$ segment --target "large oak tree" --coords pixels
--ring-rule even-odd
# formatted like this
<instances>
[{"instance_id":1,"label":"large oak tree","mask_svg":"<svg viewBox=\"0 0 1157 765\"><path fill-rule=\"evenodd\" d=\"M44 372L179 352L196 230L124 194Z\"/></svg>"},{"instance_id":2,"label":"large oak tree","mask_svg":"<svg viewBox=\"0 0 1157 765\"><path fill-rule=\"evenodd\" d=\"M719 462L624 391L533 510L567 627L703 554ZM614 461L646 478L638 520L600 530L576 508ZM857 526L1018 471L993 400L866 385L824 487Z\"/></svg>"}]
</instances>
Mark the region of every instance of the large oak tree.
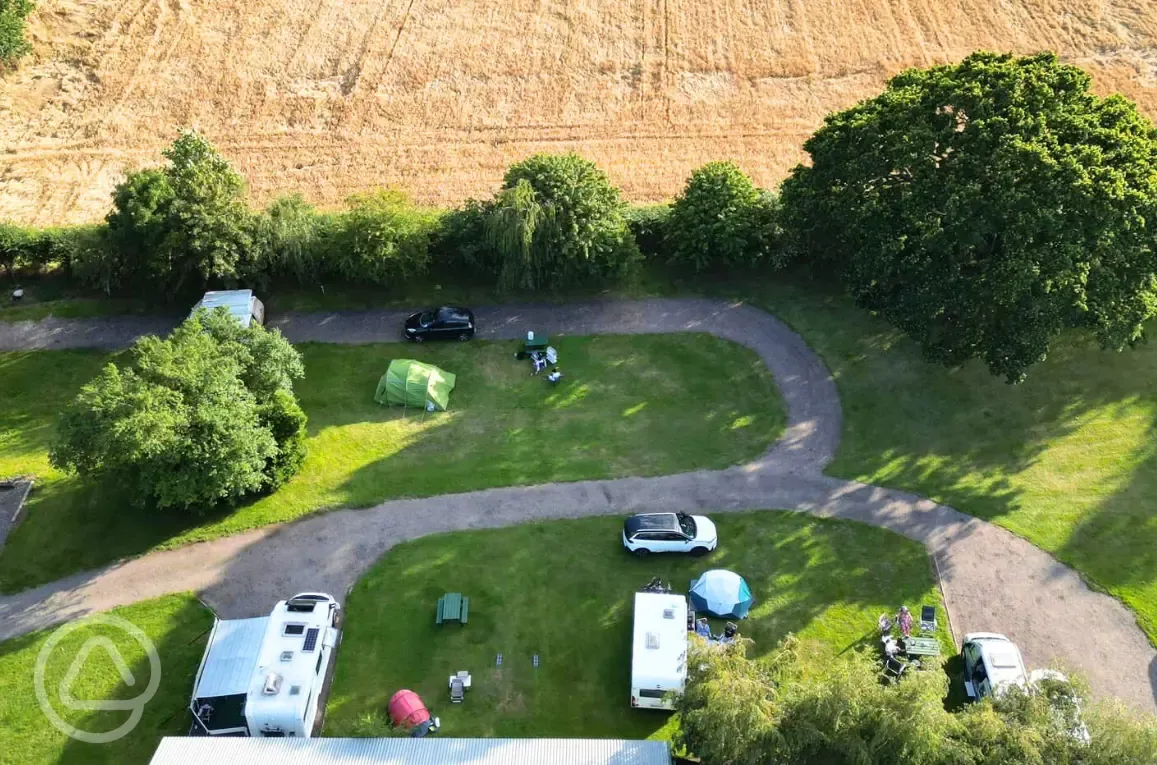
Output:
<instances>
[{"instance_id":1,"label":"large oak tree","mask_svg":"<svg viewBox=\"0 0 1157 765\"><path fill-rule=\"evenodd\" d=\"M1157 312L1157 256L1157 142L1152 124L1121 96L1101 98L1091 93L1089 75L1047 53L1026 57L977 53L954 65L906 71L890 80L883 94L830 117L805 146L813 164L796 168L783 187L785 225L798 251L822 266L836 270L860 305L880 313L919 342L928 358L953 366L976 357L1013 383L1022 379L1027 368L1047 355L1050 343L1067 328L1090 330L1104 347L1121 350L1143 339L1143 323Z\"/></svg>"}]
</instances>

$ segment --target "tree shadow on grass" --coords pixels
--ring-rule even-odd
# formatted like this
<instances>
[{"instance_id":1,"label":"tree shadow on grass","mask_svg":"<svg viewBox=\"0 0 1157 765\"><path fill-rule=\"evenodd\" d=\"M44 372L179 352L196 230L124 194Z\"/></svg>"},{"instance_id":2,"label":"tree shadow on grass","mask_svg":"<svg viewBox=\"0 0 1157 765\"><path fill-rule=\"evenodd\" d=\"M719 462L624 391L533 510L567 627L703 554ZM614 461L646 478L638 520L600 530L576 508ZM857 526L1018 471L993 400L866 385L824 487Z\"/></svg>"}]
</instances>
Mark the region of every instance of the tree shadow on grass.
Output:
<instances>
[{"instance_id":1,"label":"tree shadow on grass","mask_svg":"<svg viewBox=\"0 0 1157 765\"><path fill-rule=\"evenodd\" d=\"M717 516L723 546L710 557L654 556L642 561L626 554L618 540L622 518L599 518L520 525L502 529L434 535L394 547L355 585L347 604L346 630L329 712L327 735L351 733L360 715L380 713L394 690L413 688L440 711L447 735L649 736L669 722L667 716L629 708L633 594L655 575L682 593L702 571L723 566L745 575L758 601L750 617L740 623L741 633L755 640L755 656L767 655L788 632L799 633L813 654L835 653L874 622L878 612L936 597L928 561L919 545L887 532L852 523L811 518L789 513L760 512ZM470 598L470 622L465 625L434 625L435 602L445 592L461 592ZM474 673L474 687L463 706L444 705L446 677L462 668ZM536 670L531 659L536 652L541 660Z\"/></svg>"}]
</instances>

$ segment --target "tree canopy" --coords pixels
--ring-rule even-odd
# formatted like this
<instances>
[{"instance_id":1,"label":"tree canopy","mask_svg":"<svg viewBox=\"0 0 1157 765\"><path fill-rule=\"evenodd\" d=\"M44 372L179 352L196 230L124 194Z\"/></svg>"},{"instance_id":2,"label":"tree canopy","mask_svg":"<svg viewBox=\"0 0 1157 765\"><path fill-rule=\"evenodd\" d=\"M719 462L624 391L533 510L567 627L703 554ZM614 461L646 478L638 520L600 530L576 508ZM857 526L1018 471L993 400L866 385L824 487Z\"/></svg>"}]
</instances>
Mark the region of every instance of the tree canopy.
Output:
<instances>
[{"instance_id":1,"label":"tree canopy","mask_svg":"<svg viewBox=\"0 0 1157 765\"><path fill-rule=\"evenodd\" d=\"M859 304L878 312L918 341L929 358L952 366L976 357L1011 382L1019 381L1064 329L1091 331L1104 347L1120 350L1143 339L1143 323L1157 312L1157 133L1131 102L1119 96L1101 98L1091 94L1089 75L1047 53L1026 57L978 53L957 64L904 72L890 80L884 93L826 119L823 127L804 144L812 165L796 167L781 191L786 226L797 250L822 268L835 269Z\"/></svg>"},{"instance_id":2,"label":"tree canopy","mask_svg":"<svg viewBox=\"0 0 1157 765\"><path fill-rule=\"evenodd\" d=\"M199 311L165 339L149 336L136 341L126 365L109 364L62 412L50 458L54 466L117 487L138 503L198 511L280 485L300 468L305 454L305 416L293 396L292 381L304 375L300 355L279 333L255 325L245 329L222 307L213 312Z\"/></svg>"},{"instance_id":3,"label":"tree canopy","mask_svg":"<svg viewBox=\"0 0 1157 765\"><path fill-rule=\"evenodd\" d=\"M1011 691L997 702L987 700L954 713L946 710L943 701L948 692L948 677L936 667L910 672L895 686L879 682L879 662L863 651L827 663L821 670L800 661L798 644L791 637L760 661L747 660L745 641L721 647L694 639L688 657L689 677L684 695L677 701L678 731L676 743L700 758L704 765L1014 765L1140 765L1157 761L1157 724L1113 706L1085 705L1082 714L1091 740L1087 743L1073 735L1072 705L1060 708L1048 693Z\"/></svg>"},{"instance_id":4,"label":"tree canopy","mask_svg":"<svg viewBox=\"0 0 1157 765\"><path fill-rule=\"evenodd\" d=\"M625 215L626 206L618 190L595 164L574 154L536 155L514 165L507 172L502 190L487 208L485 225L488 242L497 256L500 287L536 289L567 286L584 281L614 278L632 267L640 256L629 231Z\"/></svg>"},{"instance_id":5,"label":"tree canopy","mask_svg":"<svg viewBox=\"0 0 1157 765\"><path fill-rule=\"evenodd\" d=\"M35 6L33 0L0 0L0 71L6 66L13 63L27 52L30 47L25 36L25 19Z\"/></svg>"}]
</instances>

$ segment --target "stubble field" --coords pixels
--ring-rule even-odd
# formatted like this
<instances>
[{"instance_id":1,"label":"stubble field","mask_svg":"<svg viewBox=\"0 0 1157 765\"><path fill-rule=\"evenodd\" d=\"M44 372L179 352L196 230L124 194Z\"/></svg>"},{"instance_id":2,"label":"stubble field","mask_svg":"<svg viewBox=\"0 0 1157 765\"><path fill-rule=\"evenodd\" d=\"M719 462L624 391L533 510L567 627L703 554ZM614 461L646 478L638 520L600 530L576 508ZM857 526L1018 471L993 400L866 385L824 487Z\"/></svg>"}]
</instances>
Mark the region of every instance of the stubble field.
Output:
<instances>
[{"instance_id":1,"label":"stubble field","mask_svg":"<svg viewBox=\"0 0 1157 765\"><path fill-rule=\"evenodd\" d=\"M1027 52L1048 48L1092 72L1098 92L1121 91L1157 117L1157 2L1132 0L555 0L42 0L29 23L35 53L0 81L0 217L42 224L93 220L107 211L109 192L125 169L154 163L181 126L204 130L246 176L258 203L281 191L300 191L319 205L334 205L353 192L381 186L402 187L422 202L447 203L491 193L509 164L534 152L575 150L599 163L634 201L662 199L677 193L689 171L709 159L734 158L761 184L772 185L802 158L801 144L827 113L878 92L886 78L903 68L957 60L978 48Z\"/></svg>"}]
</instances>

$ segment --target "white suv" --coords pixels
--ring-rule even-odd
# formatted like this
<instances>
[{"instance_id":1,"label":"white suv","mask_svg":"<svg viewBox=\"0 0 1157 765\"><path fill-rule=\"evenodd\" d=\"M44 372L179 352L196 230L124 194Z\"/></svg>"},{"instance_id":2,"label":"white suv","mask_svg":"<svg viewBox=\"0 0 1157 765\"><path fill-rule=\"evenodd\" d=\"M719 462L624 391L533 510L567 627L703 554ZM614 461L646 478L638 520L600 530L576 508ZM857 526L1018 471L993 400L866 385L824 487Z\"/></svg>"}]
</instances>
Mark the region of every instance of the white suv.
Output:
<instances>
[{"instance_id":1,"label":"white suv","mask_svg":"<svg viewBox=\"0 0 1157 765\"><path fill-rule=\"evenodd\" d=\"M1019 648L1006 636L994 633L971 633L965 635L961 651L964 662L965 689L969 698L975 700L989 696L999 695L1012 685L1027 688L1028 676Z\"/></svg>"},{"instance_id":2,"label":"white suv","mask_svg":"<svg viewBox=\"0 0 1157 765\"><path fill-rule=\"evenodd\" d=\"M681 513L648 513L631 515L625 520L622 537L624 547L639 556L662 552L679 552L703 555L715 549L718 543L716 527L711 520L703 516L693 516Z\"/></svg>"}]
</instances>

